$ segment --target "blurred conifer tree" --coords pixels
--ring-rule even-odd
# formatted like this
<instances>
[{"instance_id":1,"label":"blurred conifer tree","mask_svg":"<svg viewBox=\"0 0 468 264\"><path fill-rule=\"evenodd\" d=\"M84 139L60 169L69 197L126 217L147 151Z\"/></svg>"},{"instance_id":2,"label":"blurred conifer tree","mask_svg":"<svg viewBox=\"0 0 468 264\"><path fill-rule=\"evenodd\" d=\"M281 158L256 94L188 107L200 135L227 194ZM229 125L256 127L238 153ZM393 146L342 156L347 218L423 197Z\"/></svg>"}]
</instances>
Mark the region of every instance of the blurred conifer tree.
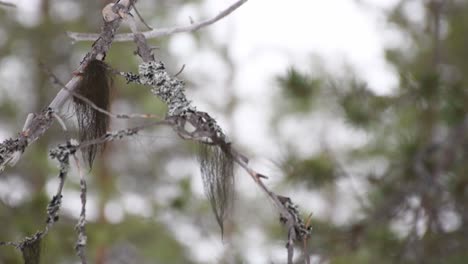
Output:
<instances>
[{"instance_id":1,"label":"blurred conifer tree","mask_svg":"<svg viewBox=\"0 0 468 264\"><path fill-rule=\"evenodd\" d=\"M283 164L287 182L323 191L326 183L332 192L336 192L339 180L344 179L359 182L358 199L360 207L346 223L337 224L327 219L316 218L313 224L315 230L309 245L311 253L330 264L347 263L443 263L452 264L465 263L468 258L468 221L468 72L467 56L468 4L463 1L422 1L424 16L422 21L415 20L409 6L415 1L401 1L388 15L389 26L397 26L404 37L404 47L387 48L386 56L398 74L399 84L390 94L378 95L355 75L339 80L332 72L325 76L305 73L293 68L277 79L286 97L281 98L303 110L309 112L310 101L335 102L324 110L334 112L336 118L345 120L348 128L366 133L367 141L363 147L349 149L342 153L330 153L326 147L316 155L306 157L289 153ZM364 175L347 172L348 167L367 164L367 171ZM336 202L350 204L345 199ZM289 116L293 113L283 113L282 116ZM344 165L340 164L339 160L345 160ZM327 82L315 80L332 80ZM348 192L356 192L349 188Z\"/></svg>"}]
</instances>

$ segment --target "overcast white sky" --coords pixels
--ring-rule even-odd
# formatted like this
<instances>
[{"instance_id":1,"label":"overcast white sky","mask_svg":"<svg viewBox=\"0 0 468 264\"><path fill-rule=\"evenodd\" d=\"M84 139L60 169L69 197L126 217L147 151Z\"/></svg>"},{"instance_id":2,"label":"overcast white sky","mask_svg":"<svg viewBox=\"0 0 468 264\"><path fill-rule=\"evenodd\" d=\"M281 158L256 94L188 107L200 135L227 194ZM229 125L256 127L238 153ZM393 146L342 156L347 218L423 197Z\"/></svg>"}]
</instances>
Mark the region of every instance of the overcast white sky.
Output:
<instances>
[{"instance_id":1,"label":"overcast white sky","mask_svg":"<svg viewBox=\"0 0 468 264\"><path fill-rule=\"evenodd\" d=\"M356 67L361 76L367 80L372 88L380 92L388 92L396 82L391 70L386 64L383 57L383 48L389 32L388 26L384 24L384 17L378 13L376 8L370 8L370 4L380 8L389 8L396 0L374 0L360 1L368 4L357 5L355 0L329 0L325 1L315 0L250 0L230 17L228 21L223 21L209 29L214 31L220 40L228 40L232 49L233 57L237 59L239 64L249 65L255 59L259 67L263 68L265 75L284 70L284 64L311 65L309 54L319 54L330 67L340 66L346 61ZM205 6L214 13L233 2L233 0L207 0ZM269 59L274 51L278 54Z\"/></svg>"},{"instance_id":2,"label":"overcast white sky","mask_svg":"<svg viewBox=\"0 0 468 264\"><path fill-rule=\"evenodd\" d=\"M227 18L204 30L210 32L216 42L226 44L238 70L234 79L233 93L239 98L241 103L234 115L235 122L229 133L239 141L249 145L259 156L270 155L279 151L268 135L269 127L267 121L275 108L270 99L275 90L273 79L279 74L283 74L289 66L293 65L305 71L313 73L313 65L319 64L331 72L342 72L345 64L351 65L359 77L368 82L370 88L379 93L389 93L397 83L397 79L384 57L384 46L401 42L402 37L387 25L382 10L390 8L397 0L362 0L359 5L356 0L330 0L326 1L310 0L250 0ZM190 34L181 34L172 38L170 48L186 65L185 74L195 76L201 73L213 76L213 71L217 71L217 79L202 85L207 93L201 93L199 89L193 96L200 101L212 98L210 103L215 104L223 101L223 81L225 77L223 61L215 56L208 50L200 50ZM195 19L214 15L234 2L233 0L207 0L204 4L205 12L201 14L190 5L179 10L177 20L179 24L186 24L189 16ZM320 122L308 134L317 135L323 132L325 124ZM289 137L299 137L304 131L285 129ZM310 150L314 149L313 145L302 142L301 146ZM346 140L349 136L344 134L335 138ZM300 120L293 120L289 123L296 123Z\"/></svg>"},{"instance_id":3,"label":"overcast white sky","mask_svg":"<svg viewBox=\"0 0 468 264\"><path fill-rule=\"evenodd\" d=\"M351 63L376 91L384 93L389 91L397 82L383 58L384 41L388 40L389 30L385 27L382 17L375 10L379 8L390 8L397 0L329 0L325 1L315 0L250 0L228 18L219 22L208 30L213 31L220 43L229 41L233 55L238 64L249 65L255 60L256 67L263 68L262 75L268 75L284 71L284 65L292 64L301 65L312 64L307 54L319 54L325 61L327 65L332 68L341 66L344 62ZM34 13L40 0L11 0L8 2L16 2L19 7L18 17L25 24L33 24L38 21ZM206 0L203 5L205 11L204 15L215 14L234 2L234 0ZM186 24L189 16L197 19L195 10L189 6L180 10L178 19L181 24ZM187 54L191 54L190 43L178 42L178 46L173 48ZM253 91L242 91L248 85L239 85L239 93L249 93ZM73 8L73 1L62 1L70 3L59 6ZM378 8L365 8L373 5ZM77 10L69 13L80 13ZM360 5L356 2L366 3ZM261 90L262 85L258 86Z\"/></svg>"}]
</instances>

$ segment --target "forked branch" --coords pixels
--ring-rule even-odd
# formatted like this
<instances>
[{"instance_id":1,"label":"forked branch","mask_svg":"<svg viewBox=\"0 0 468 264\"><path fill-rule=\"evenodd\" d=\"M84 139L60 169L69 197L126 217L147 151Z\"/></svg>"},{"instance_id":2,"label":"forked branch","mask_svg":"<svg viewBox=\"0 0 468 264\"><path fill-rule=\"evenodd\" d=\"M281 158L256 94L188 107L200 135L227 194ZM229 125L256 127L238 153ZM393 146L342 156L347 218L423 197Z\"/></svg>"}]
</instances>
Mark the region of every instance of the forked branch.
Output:
<instances>
[{"instance_id":1,"label":"forked branch","mask_svg":"<svg viewBox=\"0 0 468 264\"><path fill-rule=\"evenodd\" d=\"M151 39L163 37L171 35L178 33L189 32L193 32L213 24L232 13L241 6L249 0L239 0L221 12L217 15L215 17L185 26L179 26L164 28L156 28L152 30L141 32L147 39ZM96 40L100 36L97 34L84 33L72 32L67 32L67 35L74 41L92 41ZM127 33L125 34L117 34L114 41L118 42L122 42L131 41L135 38L133 33Z\"/></svg>"},{"instance_id":2,"label":"forked branch","mask_svg":"<svg viewBox=\"0 0 468 264\"><path fill-rule=\"evenodd\" d=\"M74 91L82 77L78 73L70 79L63 89L60 90L46 109L38 113L30 114L25 123L23 131L19 133L17 137L4 140L0 145L0 174L6 166L14 166L21 157L27 146L33 143L39 138L48 130L52 123L52 118L48 117L47 114L49 108L56 112L61 108L66 101L70 99L72 95L69 91ZM83 71L89 61L96 59L102 60L105 56L111 45L114 39L115 34L123 19L119 16L110 22L105 21L98 39L94 42L90 51L84 57L76 71L77 72ZM129 13L135 0L126 0L124 5L116 5L115 13Z\"/></svg>"}]
</instances>

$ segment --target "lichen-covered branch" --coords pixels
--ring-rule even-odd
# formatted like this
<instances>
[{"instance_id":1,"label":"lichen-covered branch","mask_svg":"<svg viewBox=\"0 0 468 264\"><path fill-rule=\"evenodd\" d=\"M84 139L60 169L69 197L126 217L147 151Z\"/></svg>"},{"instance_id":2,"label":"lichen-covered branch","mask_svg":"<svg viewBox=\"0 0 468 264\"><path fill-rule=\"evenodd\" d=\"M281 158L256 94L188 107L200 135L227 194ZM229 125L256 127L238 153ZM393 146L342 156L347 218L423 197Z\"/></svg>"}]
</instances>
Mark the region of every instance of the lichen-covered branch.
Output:
<instances>
[{"instance_id":1,"label":"lichen-covered branch","mask_svg":"<svg viewBox=\"0 0 468 264\"><path fill-rule=\"evenodd\" d=\"M54 110L51 108L47 108L37 114L33 114L31 119L29 117L25 125L26 128L20 133L17 138L10 138L3 141L0 145L0 173L4 170L7 165L13 166L20 158L22 154L30 143L34 141L38 138L49 128L53 121L53 114Z\"/></svg>"},{"instance_id":2,"label":"lichen-covered branch","mask_svg":"<svg viewBox=\"0 0 468 264\"><path fill-rule=\"evenodd\" d=\"M17 242L12 241L4 242L0 241L0 246L12 246L21 250L26 263L39 263L40 253L40 245L42 240L49 232L52 227L59 219L59 215L62 199L62 193L65 181L69 171L70 165L70 156L74 156L77 151L90 146L120 139L137 134L141 130L158 125L169 125L173 122L169 120L164 120L155 122L132 128L110 132L99 138L85 142L78 143L76 140L67 140L66 144L61 144L51 150L49 154L51 158L57 160L59 164L59 183L56 194L52 198L47 207L47 212L46 225L42 231L38 231L33 235ZM76 250L82 264L87 263L84 251L86 244L85 223L86 225L86 181L80 172L81 208L81 213L77 224L75 228L78 234L78 238L76 244Z\"/></svg>"},{"instance_id":3,"label":"lichen-covered branch","mask_svg":"<svg viewBox=\"0 0 468 264\"><path fill-rule=\"evenodd\" d=\"M129 82L133 82L151 87L151 92L168 105L167 118L173 121L173 129L184 139L197 141L203 144L218 146L221 151L239 165L252 177L254 181L267 195L279 211L280 221L287 227L288 237L286 246L288 250L288 263L292 263L294 245L296 241L306 242L311 233L311 227L303 222L297 207L290 198L276 194L267 187L262 179L268 178L257 172L248 165L248 159L232 147L231 142L217 123L208 113L198 111L186 97L184 83L171 75L167 72L163 63L154 61L151 49L144 40L141 34L135 33L134 39L138 47L138 54L148 54L142 59L146 61L139 65L138 74L128 73L120 73ZM223 218L227 204L220 206L227 197L223 195L216 195L225 192L232 192L226 188L226 182L230 181L222 176L228 174L223 165L218 171L208 170L211 175L206 175L207 168L203 158L201 164L203 180L209 179L209 182L205 183L205 190L212 204L218 222L223 230ZM310 261L306 251L306 263ZM212 176L217 173L221 175ZM216 162L220 162L219 157Z\"/></svg>"},{"instance_id":4,"label":"lichen-covered branch","mask_svg":"<svg viewBox=\"0 0 468 264\"><path fill-rule=\"evenodd\" d=\"M62 198L62 193L64 185L69 168L69 156L74 154L76 150L75 145L72 141L67 141L67 144L64 145L52 150L50 153L51 158L59 160L59 185L56 193L52 198L47 207L47 212L46 225L44 230L36 232L35 234L20 241L16 242L0 242L0 246L5 245L13 246L21 250L25 263L39 263L40 255L40 247L42 238L46 236L55 223L58 221L59 217L58 213L60 209Z\"/></svg>"},{"instance_id":5,"label":"lichen-covered branch","mask_svg":"<svg viewBox=\"0 0 468 264\"><path fill-rule=\"evenodd\" d=\"M61 89L46 109L38 113L32 115L31 119L28 118L21 133L15 139L11 138L3 141L0 145L0 174L6 166L14 166L24 152L28 145L32 143L42 136L52 124L52 117L48 115L49 109L56 111L73 95L68 91L74 91L81 77L75 74L65 86L66 88ZM115 19L111 21L104 21L103 27L99 36L93 44L91 49L84 57L76 71L81 72L90 60L97 59L103 59L110 47L114 39L116 32L120 25L123 18L119 16ZM125 0L125 5L119 4L112 10L116 13L129 13L135 0Z\"/></svg>"}]
</instances>

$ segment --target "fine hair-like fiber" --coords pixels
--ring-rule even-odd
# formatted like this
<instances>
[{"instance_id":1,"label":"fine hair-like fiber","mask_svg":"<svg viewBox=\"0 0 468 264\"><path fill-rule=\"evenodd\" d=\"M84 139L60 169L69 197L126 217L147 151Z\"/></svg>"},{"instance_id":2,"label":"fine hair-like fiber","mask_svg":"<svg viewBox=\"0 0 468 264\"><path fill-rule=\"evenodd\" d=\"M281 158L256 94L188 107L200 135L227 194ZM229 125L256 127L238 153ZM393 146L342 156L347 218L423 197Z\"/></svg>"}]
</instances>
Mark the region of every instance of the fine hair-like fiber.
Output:
<instances>
[{"instance_id":1,"label":"fine hair-like fiber","mask_svg":"<svg viewBox=\"0 0 468 264\"><path fill-rule=\"evenodd\" d=\"M101 109L109 110L110 104L110 97L111 87L113 83L112 75L106 63L97 59L89 61L89 62L81 74L82 78L78 84L75 91L89 100ZM82 142L95 139L105 134L109 125L109 116L94 109L86 102L74 96L73 99L78 123L79 137L80 142ZM82 149L83 158L91 169L97 152L104 150L104 144L94 144Z\"/></svg>"},{"instance_id":2,"label":"fine hair-like fiber","mask_svg":"<svg viewBox=\"0 0 468 264\"><path fill-rule=\"evenodd\" d=\"M220 146L201 143L200 142L199 147L198 159L200 164L202 178L205 192L210 202L217 221L221 229L222 236L224 233L224 222L229 215L232 209L235 195L234 188L234 163L231 154Z\"/></svg>"}]
</instances>

